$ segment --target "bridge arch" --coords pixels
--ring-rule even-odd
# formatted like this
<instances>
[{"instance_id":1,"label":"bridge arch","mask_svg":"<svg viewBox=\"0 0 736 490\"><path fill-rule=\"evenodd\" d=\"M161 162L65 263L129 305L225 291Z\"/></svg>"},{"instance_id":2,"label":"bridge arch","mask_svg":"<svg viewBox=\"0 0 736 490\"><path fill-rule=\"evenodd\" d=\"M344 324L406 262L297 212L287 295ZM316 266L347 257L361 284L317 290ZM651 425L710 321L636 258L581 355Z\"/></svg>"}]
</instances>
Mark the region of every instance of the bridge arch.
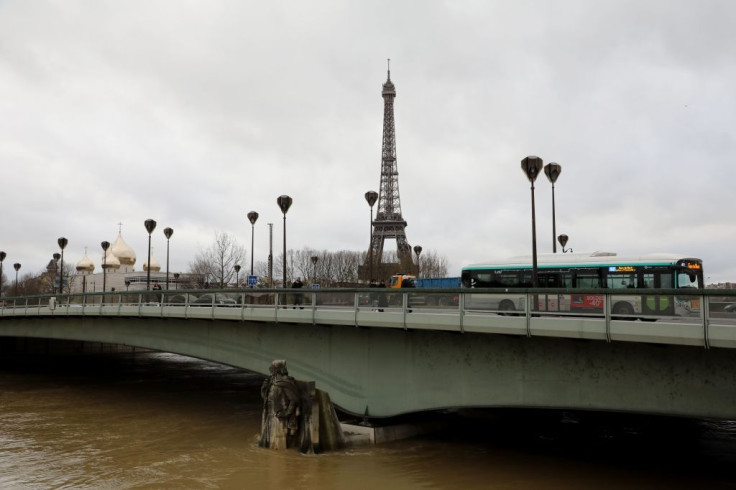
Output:
<instances>
[{"instance_id":1,"label":"bridge arch","mask_svg":"<svg viewBox=\"0 0 736 490\"><path fill-rule=\"evenodd\" d=\"M461 407L525 407L620 411L700 417L736 418L736 359L728 349L709 349L678 345L662 345L628 342L605 342L575 339L387 328L364 328L334 325L144 317L69 316L65 317L5 317L0 324L0 335L113 343L148 348L210 360L265 374L272 359L287 359L291 374L300 379L316 381L317 387L328 392L336 405L351 413L382 417L425 410Z\"/></svg>"}]
</instances>

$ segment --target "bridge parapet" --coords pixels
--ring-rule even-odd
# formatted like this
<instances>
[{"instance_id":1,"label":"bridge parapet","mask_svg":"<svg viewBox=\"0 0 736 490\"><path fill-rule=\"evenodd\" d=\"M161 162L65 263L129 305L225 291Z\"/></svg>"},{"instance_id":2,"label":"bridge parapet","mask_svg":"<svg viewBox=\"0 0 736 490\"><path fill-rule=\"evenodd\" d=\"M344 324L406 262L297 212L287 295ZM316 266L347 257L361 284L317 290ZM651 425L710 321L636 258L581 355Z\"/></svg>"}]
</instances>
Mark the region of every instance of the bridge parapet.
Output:
<instances>
[{"instance_id":1,"label":"bridge parapet","mask_svg":"<svg viewBox=\"0 0 736 490\"><path fill-rule=\"evenodd\" d=\"M79 316L149 317L302 324L427 330L543 337L556 337L606 341L621 341L711 347L736 348L736 310L723 306L736 304L736 296L724 295L724 290L666 290L629 292L592 290L514 290L474 289L429 289L406 291L375 289L322 289L296 293L292 290L276 289L209 289L180 291L141 291L17 297L4 298L0 307L0 318ZM647 311L646 304L670 306ZM674 309L675 302L682 307Z\"/></svg>"}]
</instances>

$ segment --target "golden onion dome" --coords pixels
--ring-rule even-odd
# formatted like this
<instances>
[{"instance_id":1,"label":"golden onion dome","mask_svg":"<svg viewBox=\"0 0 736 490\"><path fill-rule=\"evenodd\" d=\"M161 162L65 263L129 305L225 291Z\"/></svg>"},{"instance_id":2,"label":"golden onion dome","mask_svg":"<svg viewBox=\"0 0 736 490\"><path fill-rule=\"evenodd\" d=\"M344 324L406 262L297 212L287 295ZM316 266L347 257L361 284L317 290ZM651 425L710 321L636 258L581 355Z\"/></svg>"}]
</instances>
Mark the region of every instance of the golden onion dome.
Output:
<instances>
[{"instance_id":1,"label":"golden onion dome","mask_svg":"<svg viewBox=\"0 0 736 490\"><path fill-rule=\"evenodd\" d=\"M151 257L151 263L150 270L153 272L157 272L161 270L161 266L157 260L152 256ZM148 265L149 264L145 263L143 265L143 269L144 271L148 271Z\"/></svg>"},{"instance_id":2,"label":"golden onion dome","mask_svg":"<svg viewBox=\"0 0 736 490\"><path fill-rule=\"evenodd\" d=\"M95 267L94 263L88 258L86 250L85 251L85 255L76 265L76 270L81 273L91 273L94 271Z\"/></svg>"},{"instance_id":3,"label":"golden onion dome","mask_svg":"<svg viewBox=\"0 0 736 490\"><path fill-rule=\"evenodd\" d=\"M110 248L110 249L119 262L118 266L122 265L125 266L133 266L136 261L136 255L134 251L123 239L120 232L115 242Z\"/></svg>"},{"instance_id":4,"label":"golden onion dome","mask_svg":"<svg viewBox=\"0 0 736 490\"><path fill-rule=\"evenodd\" d=\"M103 253L102 262L102 269L111 269L116 270L120 268L121 264L117 257L112 253L112 248L108 248L107 253Z\"/></svg>"}]
</instances>

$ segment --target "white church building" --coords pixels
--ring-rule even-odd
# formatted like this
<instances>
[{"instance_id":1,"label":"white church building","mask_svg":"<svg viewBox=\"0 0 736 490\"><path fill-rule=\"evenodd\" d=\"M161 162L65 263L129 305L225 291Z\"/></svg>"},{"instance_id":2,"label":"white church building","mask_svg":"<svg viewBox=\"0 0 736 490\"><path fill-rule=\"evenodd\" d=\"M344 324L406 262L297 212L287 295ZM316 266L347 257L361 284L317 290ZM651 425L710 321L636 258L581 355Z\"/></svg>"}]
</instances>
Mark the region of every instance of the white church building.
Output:
<instances>
[{"instance_id":1,"label":"white church building","mask_svg":"<svg viewBox=\"0 0 736 490\"><path fill-rule=\"evenodd\" d=\"M84 256L76 265L77 273L71 283L71 293L88 292L98 292L107 291L146 290L149 264L144 263L141 271L136 271L134 267L137 259L135 252L124 240L120 231L117 239L100 258L100 269L96 272L96 265L88 256L86 250ZM162 271L159 263L152 255L150 261L150 277L151 289L166 289L166 271ZM179 274L169 273L169 289L176 289Z\"/></svg>"}]
</instances>

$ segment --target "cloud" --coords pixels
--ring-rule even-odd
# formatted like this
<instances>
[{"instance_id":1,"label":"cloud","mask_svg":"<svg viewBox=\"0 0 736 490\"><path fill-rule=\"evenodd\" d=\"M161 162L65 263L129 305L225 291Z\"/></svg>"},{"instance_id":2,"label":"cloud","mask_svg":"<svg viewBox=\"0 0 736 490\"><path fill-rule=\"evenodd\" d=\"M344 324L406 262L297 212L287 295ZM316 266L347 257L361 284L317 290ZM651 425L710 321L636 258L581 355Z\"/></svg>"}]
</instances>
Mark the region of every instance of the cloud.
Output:
<instances>
[{"instance_id":1,"label":"cloud","mask_svg":"<svg viewBox=\"0 0 736 490\"><path fill-rule=\"evenodd\" d=\"M362 194L379 186L383 108L381 93L389 57L397 95L395 109L400 193L409 241L447 257L453 275L466 263L530 252L530 188L518 162L533 153L564 166L555 190L557 233L568 233L573 249L630 252L673 251L701 256L712 281L736 280L736 271L728 259L736 231L731 223L734 141L734 40L730 22L736 8L726 1L684 2L475 2L268 2L160 2L3 2L0 8L0 186L5 206L0 223L0 248L28 271L44 268L59 236L68 236L70 261L82 259L84 245L96 250L101 240L115 239L120 221L126 241L141 255L148 241L142 222L150 217L176 230L172 242L172 268L184 271L199 249L210 244L214 231L233 233L249 248L248 210L262 214L255 228L255 259L267 257L269 222L278 250L283 221L275 197L289 193L295 202L287 217L289 248L367 250L369 209ZM539 250L551 251L551 187L543 176L536 184ZM154 233L157 254L163 253L163 234Z\"/></svg>"}]
</instances>

